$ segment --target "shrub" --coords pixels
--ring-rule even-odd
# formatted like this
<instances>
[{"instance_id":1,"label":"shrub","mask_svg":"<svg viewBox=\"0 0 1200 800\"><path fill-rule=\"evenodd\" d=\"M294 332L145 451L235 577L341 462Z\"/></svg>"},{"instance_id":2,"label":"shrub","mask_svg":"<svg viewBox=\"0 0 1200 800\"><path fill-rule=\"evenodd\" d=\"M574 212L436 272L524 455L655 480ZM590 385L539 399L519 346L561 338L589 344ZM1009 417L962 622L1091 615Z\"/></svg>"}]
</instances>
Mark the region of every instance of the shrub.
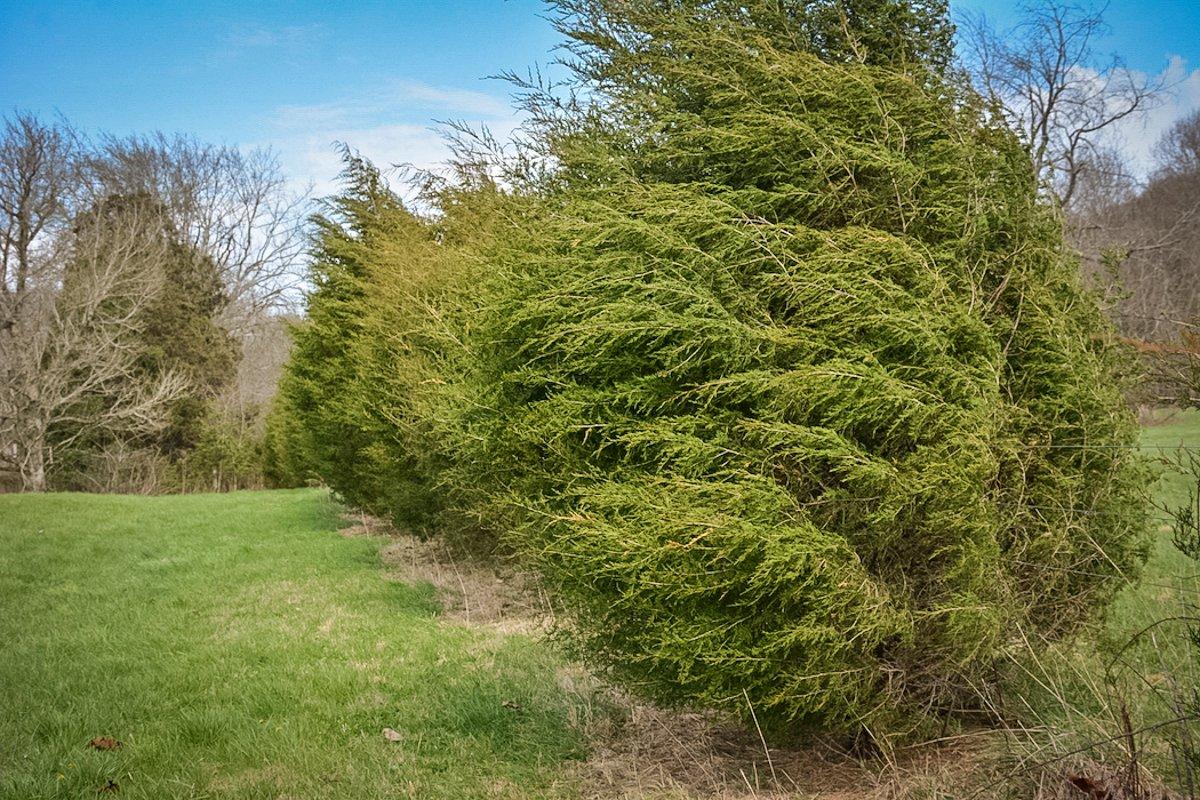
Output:
<instances>
[{"instance_id":1,"label":"shrub","mask_svg":"<svg viewBox=\"0 0 1200 800\"><path fill-rule=\"evenodd\" d=\"M1061 635L1105 603L1117 581L1140 564L1144 476L1130 451L1137 430L1121 396L1122 357L1093 298L1081 290L1055 214L1041 205L1027 158L1012 135L988 123L976 104L925 73L826 62L782 47L752 26L680 18L668 10L647 36L606 36L592 17L577 17L573 34L595 104L540 115L535 101L533 132L555 161L554 180L526 213L512 213L479 278L484 303L465 331L476 350L445 437L451 458L443 481L540 571L573 614L580 651L628 685L663 700L755 712L774 725L887 734L913 724L918 710L957 708L986 674L1021 625Z\"/></svg>"},{"instance_id":2,"label":"shrub","mask_svg":"<svg viewBox=\"0 0 1200 800\"><path fill-rule=\"evenodd\" d=\"M231 420L222 419L214 416L207 419L196 443L175 465L175 481L178 489L185 491L224 491L261 488L264 482L262 437Z\"/></svg>"},{"instance_id":3,"label":"shrub","mask_svg":"<svg viewBox=\"0 0 1200 800\"><path fill-rule=\"evenodd\" d=\"M293 483L305 475L317 475L349 502L419 532L430 530L444 508L448 490L438 485L446 455L439 442L440 404L446 401L447 376L463 374L465 351L454 311L468 304L475 288L461 277L472 261L467 252L489 238L497 192L489 181L431 189L430 201L438 203L437 219L423 219L407 209L374 166L350 151L346 151L342 194L327 201L325 213L316 218L307 320L292 330L295 344L268 427L266 453L268 475L279 483Z\"/></svg>"},{"instance_id":4,"label":"shrub","mask_svg":"<svg viewBox=\"0 0 1200 800\"><path fill-rule=\"evenodd\" d=\"M349 502L378 511L380 494L387 477L367 455L376 437L364 410L370 401L362 395L361 371L353 350L363 336L366 291L373 266L389 235L397 226L418 224L383 183L376 168L347 151L343 176L346 192L326 202L325 213L314 217L314 244L309 276L314 288L308 299L306 321L293 329L294 348L282 382L274 415L290 417L302 425L302 436L290 441L279 436L279 424L274 425L273 472L293 477L307 465ZM276 451L285 446L286 454Z\"/></svg>"},{"instance_id":5,"label":"shrub","mask_svg":"<svg viewBox=\"0 0 1200 800\"><path fill-rule=\"evenodd\" d=\"M263 480L269 488L294 488L304 486L310 481L320 480L308 449L308 438L304 420L295 413L287 396L282 392L273 399L265 418L261 449Z\"/></svg>"}]
</instances>

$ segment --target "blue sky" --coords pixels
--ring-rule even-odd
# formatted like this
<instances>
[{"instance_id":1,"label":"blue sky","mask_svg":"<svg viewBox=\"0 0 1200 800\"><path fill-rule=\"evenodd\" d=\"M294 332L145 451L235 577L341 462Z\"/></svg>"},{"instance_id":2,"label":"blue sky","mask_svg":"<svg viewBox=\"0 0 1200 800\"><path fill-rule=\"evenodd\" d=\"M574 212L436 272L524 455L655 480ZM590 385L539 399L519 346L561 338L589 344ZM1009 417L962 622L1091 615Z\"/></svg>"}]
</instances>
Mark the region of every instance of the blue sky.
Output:
<instances>
[{"instance_id":1,"label":"blue sky","mask_svg":"<svg viewBox=\"0 0 1200 800\"><path fill-rule=\"evenodd\" d=\"M433 120L451 118L486 123L502 134L514 125L504 85L485 76L550 60L557 37L544 17L541 0L352 1L232 2L225 0L87 2L83 0L0 0L0 110L27 109L49 116L60 113L85 130L124 133L156 130L189 132L208 140L238 145L274 147L292 178L326 190L338 166L331 142L345 140L381 163L412 162L428 167L445 153L432 127ZM1176 93L1146 121L1123 131L1133 157L1145 160L1151 140L1177 116L1200 107L1200 3L1193 0L1111 0L1105 13L1114 31L1099 45L1102 51L1120 53L1131 67L1154 75L1170 69ZM983 10L1001 24L1011 20L1013 3L996 0L960 0L955 10Z\"/></svg>"}]
</instances>

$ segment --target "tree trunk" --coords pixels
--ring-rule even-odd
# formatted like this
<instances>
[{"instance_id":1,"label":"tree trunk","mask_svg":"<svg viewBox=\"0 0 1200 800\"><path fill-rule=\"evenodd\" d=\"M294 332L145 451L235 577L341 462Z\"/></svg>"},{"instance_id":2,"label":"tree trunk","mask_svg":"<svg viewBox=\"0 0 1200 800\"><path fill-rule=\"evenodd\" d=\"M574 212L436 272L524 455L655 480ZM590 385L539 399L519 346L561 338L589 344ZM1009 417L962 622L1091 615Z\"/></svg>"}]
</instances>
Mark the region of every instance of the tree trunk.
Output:
<instances>
[{"instance_id":1,"label":"tree trunk","mask_svg":"<svg viewBox=\"0 0 1200 800\"><path fill-rule=\"evenodd\" d=\"M39 435L26 445L26 450L22 465L22 478L23 490L27 492L46 492L45 461L45 443L44 436Z\"/></svg>"}]
</instances>

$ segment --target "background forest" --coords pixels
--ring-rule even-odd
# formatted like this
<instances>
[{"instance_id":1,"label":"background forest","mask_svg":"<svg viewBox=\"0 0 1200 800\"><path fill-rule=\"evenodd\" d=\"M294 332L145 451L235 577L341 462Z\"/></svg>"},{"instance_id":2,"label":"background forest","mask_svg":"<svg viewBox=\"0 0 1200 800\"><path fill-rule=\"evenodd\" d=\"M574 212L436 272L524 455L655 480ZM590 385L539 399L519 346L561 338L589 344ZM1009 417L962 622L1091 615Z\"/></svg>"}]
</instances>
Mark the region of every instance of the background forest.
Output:
<instances>
[{"instance_id":1,"label":"background forest","mask_svg":"<svg viewBox=\"0 0 1200 800\"><path fill-rule=\"evenodd\" d=\"M297 290L306 199L289 195L275 159L267 152L242 153L175 135L88 139L65 123L47 123L20 112L6 119L0 152L2 317L0 324L0 451L6 487L34 491L57 489L152 493L262 486L260 445L264 415L288 349L288 302Z\"/></svg>"}]
</instances>

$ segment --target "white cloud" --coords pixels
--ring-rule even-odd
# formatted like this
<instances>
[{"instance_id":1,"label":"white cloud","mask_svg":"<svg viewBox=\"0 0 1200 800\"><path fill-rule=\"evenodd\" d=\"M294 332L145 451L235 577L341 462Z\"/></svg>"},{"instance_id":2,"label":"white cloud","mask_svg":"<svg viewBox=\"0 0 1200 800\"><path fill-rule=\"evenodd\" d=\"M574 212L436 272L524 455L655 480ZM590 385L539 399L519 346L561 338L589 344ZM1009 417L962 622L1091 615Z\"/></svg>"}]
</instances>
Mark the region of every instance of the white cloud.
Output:
<instances>
[{"instance_id":1,"label":"white cloud","mask_svg":"<svg viewBox=\"0 0 1200 800\"><path fill-rule=\"evenodd\" d=\"M1145 178L1154 167L1154 147L1166 131L1177 121L1200 110L1200 68L1191 68L1185 59L1174 55L1166 68L1159 76L1165 80L1166 89L1158 104L1150 108L1138 118L1130 118L1117 125L1115 133L1120 146L1138 175Z\"/></svg>"},{"instance_id":2,"label":"white cloud","mask_svg":"<svg viewBox=\"0 0 1200 800\"><path fill-rule=\"evenodd\" d=\"M336 178L342 167L336 143L346 143L384 170L395 165L409 164L422 169L434 169L450 155L444 143L435 130L421 125L398 123L364 128L328 129L313 133L292 136L274 142L273 146L279 152L283 168L297 185L311 186L317 196L328 195L336 189Z\"/></svg>"},{"instance_id":3,"label":"white cloud","mask_svg":"<svg viewBox=\"0 0 1200 800\"><path fill-rule=\"evenodd\" d=\"M309 44L322 36L324 31L320 24L294 25L274 28L254 23L241 23L231 27L224 38L224 45L235 51L263 48L285 47L292 48Z\"/></svg>"},{"instance_id":4,"label":"white cloud","mask_svg":"<svg viewBox=\"0 0 1200 800\"><path fill-rule=\"evenodd\" d=\"M486 126L502 140L512 134L520 120L503 99L487 93L454 87L440 87L401 79L376 92L317 104L279 106L270 119L270 138L264 142L278 152L284 169L298 187L310 185L318 196L332 192L342 165L334 143L344 142L382 168L403 164L432 170L444 163L451 153L433 119L463 120L475 127Z\"/></svg>"},{"instance_id":5,"label":"white cloud","mask_svg":"<svg viewBox=\"0 0 1200 800\"><path fill-rule=\"evenodd\" d=\"M285 126L307 126L338 125L382 118L392 119L399 115L412 116L414 112L450 113L454 115L476 118L503 118L511 114L508 104L500 98L483 92L454 88L436 87L414 81L398 81L370 93L312 105L284 105L276 110L276 123Z\"/></svg>"}]
</instances>

